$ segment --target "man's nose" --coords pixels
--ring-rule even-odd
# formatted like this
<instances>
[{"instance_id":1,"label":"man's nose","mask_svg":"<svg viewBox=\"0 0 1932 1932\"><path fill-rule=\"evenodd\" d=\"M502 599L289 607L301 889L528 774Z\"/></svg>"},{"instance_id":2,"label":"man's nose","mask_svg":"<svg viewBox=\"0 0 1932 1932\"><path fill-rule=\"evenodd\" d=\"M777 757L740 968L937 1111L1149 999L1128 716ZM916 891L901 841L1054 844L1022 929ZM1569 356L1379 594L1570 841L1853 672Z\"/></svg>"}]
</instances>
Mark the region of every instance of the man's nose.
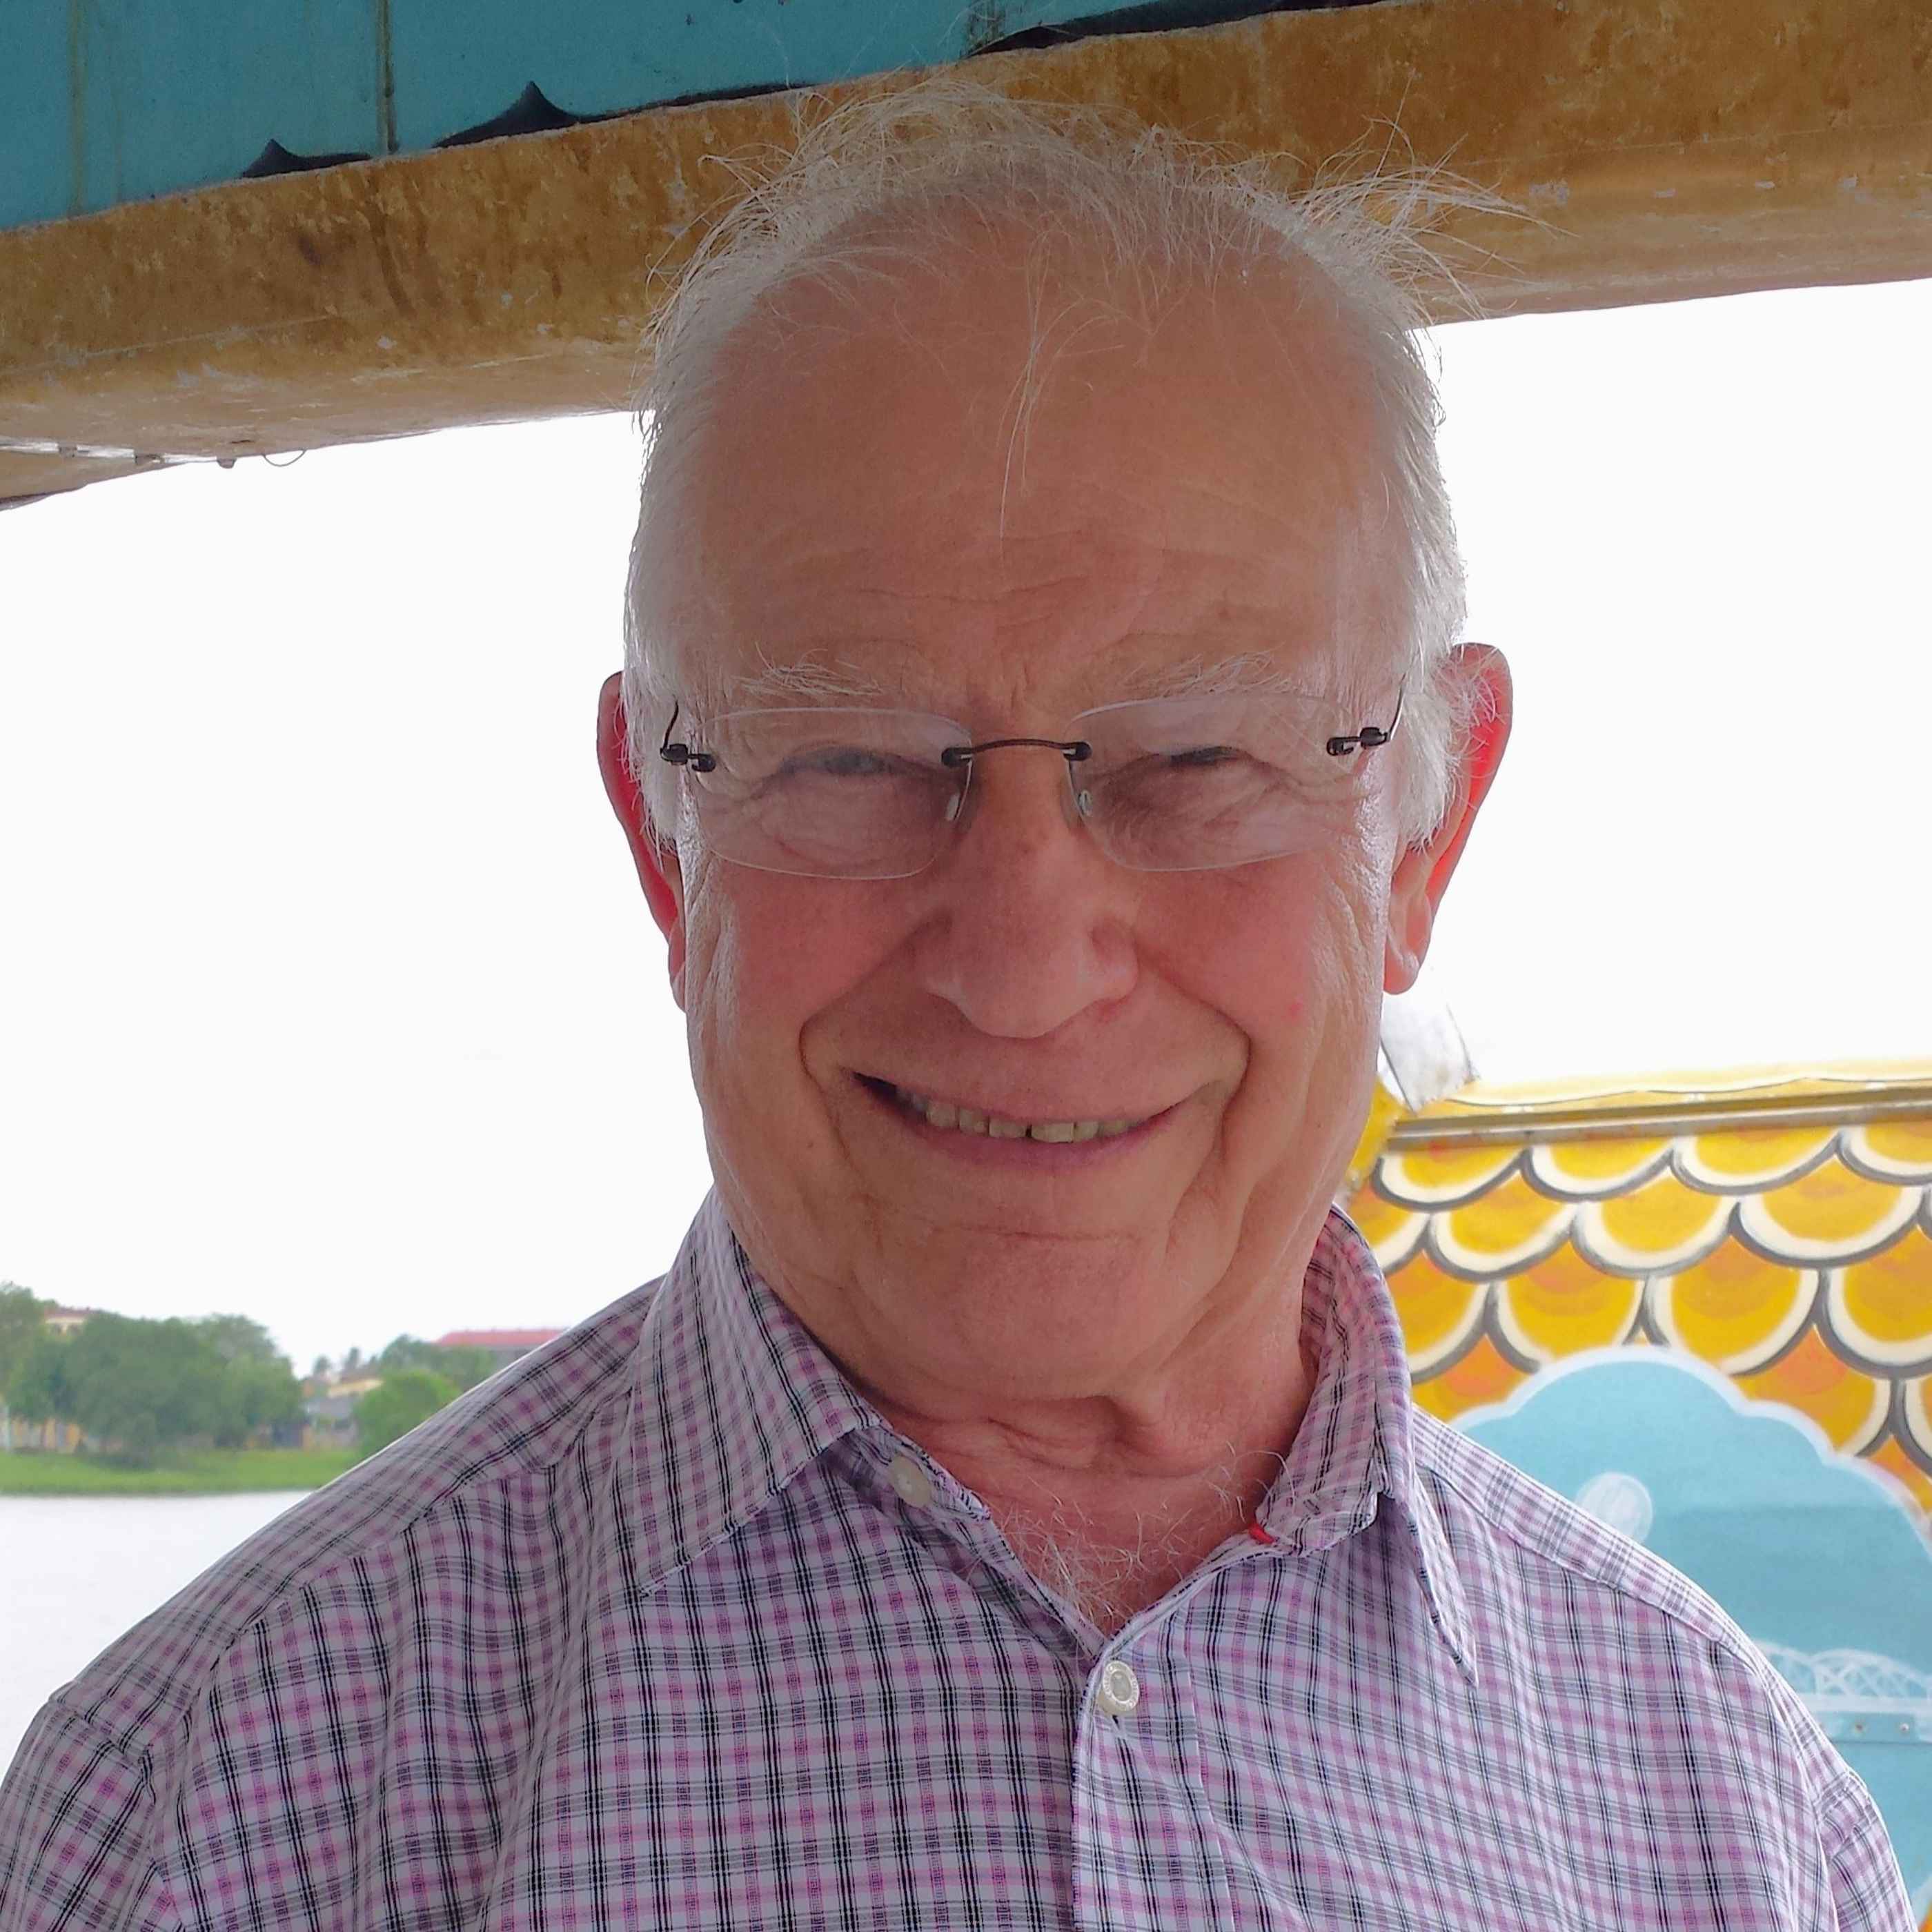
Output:
<instances>
[{"instance_id":1,"label":"man's nose","mask_svg":"<svg viewBox=\"0 0 1932 1932\"><path fill-rule=\"evenodd\" d=\"M1035 1038L1049 1034L1089 1007L1125 998L1137 977L1132 925L1138 878L1107 858L1074 812L1064 756L1046 748L1005 747L976 756L962 819L925 880L932 902L916 941L919 973L928 989L952 1001L981 1032L1004 1037Z\"/></svg>"}]
</instances>

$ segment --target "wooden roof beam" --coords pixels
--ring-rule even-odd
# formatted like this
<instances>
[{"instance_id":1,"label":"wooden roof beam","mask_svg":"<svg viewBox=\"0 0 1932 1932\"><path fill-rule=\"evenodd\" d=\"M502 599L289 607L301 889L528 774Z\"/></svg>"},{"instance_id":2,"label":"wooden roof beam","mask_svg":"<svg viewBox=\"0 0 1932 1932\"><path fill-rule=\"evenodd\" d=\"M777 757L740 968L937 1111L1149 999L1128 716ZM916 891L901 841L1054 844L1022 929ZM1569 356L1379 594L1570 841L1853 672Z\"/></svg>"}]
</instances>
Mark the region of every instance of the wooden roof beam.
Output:
<instances>
[{"instance_id":1,"label":"wooden roof beam","mask_svg":"<svg viewBox=\"0 0 1932 1932\"><path fill-rule=\"evenodd\" d=\"M784 142L790 100L772 97L646 112L592 125L217 188L0 233L0 499L29 497L177 459L281 452L482 422L625 408L634 391L638 344L666 276L686 259L730 186L712 158ZM1418 162L1444 161L1538 218L1459 218L1463 284L1488 315L1932 274L1932 14L1895 0L1386 0L1336 10L1284 13L1196 31L1102 38L974 62L974 74L1013 93L1112 104L1197 137L1316 166L1391 126Z\"/></svg>"}]
</instances>

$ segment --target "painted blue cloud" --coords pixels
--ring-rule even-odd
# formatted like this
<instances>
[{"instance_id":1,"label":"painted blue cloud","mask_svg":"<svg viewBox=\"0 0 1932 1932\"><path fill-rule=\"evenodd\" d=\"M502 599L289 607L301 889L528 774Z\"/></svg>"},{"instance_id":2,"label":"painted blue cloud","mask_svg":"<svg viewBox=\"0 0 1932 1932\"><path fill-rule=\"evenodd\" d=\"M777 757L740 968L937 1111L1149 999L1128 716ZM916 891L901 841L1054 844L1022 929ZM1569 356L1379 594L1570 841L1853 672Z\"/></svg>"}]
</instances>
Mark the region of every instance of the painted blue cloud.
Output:
<instances>
[{"instance_id":1,"label":"painted blue cloud","mask_svg":"<svg viewBox=\"0 0 1932 1932\"><path fill-rule=\"evenodd\" d=\"M1648 1495L1652 1517L1641 1540L1707 1588L1755 1638L1809 1652L1849 1646L1874 1651L1932 1671L1932 1552L1901 1492L1880 1474L1835 1452L1813 1424L1782 1407L1749 1402L1734 1384L1693 1358L1650 1349L1627 1349L1572 1358L1526 1383L1506 1405L1462 1418L1468 1434L1573 1499L1596 1482L1598 1512L1623 1528L1614 1508L1620 1487L1600 1480L1613 1474L1634 1479Z\"/></svg>"},{"instance_id":2,"label":"painted blue cloud","mask_svg":"<svg viewBox=\"0 0 1932 1932\"><path fill-rule=\"evenodd\" d=\"M1530 1379L1504 1405L1460 1418L1466 1433L1636 1539L1706 1588L1760 1645L1808 1658L1856 1651L1900 1667L1907 1681L1932 1687L1932 1544L1911 1502L1882 1474L1834 1450L1814 1423L1784 1407L1750 1402L1734 1384L1692 1357L1634 1348L1571 1358ZM1932 1904L1932 1699L1913 1694L1911 1711L1853 1708L1808 1698L1880 1804L1920 1911Z\"/></svg>"}]
</instances>

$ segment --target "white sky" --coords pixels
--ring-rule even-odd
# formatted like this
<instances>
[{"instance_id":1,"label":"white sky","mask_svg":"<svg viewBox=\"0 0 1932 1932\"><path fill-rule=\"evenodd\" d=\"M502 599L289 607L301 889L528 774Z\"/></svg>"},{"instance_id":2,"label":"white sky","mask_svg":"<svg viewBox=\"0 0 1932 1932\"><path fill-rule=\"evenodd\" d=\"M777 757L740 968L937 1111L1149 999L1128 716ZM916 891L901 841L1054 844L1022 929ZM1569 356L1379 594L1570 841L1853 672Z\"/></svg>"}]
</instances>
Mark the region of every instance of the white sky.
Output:
<instances>
[{"instance_id":1,"label":"white sky","mask_svg":"<svg viewBox=\"0 0 1932 1932\"><path fill-rule=\"evenodd\" d=\"M238 1310L265 1321L297 1360L461 1326L568 1324L664 1269L709 1180L664 958L594 770L596 692L620 656L619 608L638 458L629 424L604 418L313 453L288 469L189 467L0 515L0 1275L62 1300L149 1316ZM1932 428L1932 283L1478 324L1443 333L1448 463L1473 579L1471 634L1502 645L1517 668L1518 736L1439 930L1437 970L1485 1075L1510 1078L1932 1053L1925 737L1932 676L1923 572Z\"/></svg>"}]
</instances>

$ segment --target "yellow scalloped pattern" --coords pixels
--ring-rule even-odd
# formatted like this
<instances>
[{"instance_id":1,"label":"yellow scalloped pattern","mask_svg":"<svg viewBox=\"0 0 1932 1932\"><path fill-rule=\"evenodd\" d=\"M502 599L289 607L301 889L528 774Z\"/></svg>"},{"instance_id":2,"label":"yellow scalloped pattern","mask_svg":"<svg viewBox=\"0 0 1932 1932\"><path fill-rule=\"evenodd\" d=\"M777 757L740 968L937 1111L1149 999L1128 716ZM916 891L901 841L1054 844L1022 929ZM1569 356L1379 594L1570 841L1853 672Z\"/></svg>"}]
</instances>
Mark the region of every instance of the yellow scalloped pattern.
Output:
<instances>
[{"instance_id":1,"label":"yellow scalloped pattern","mask_svg":"<svg viewBox=\"0 0 1932 1932\"><path fill-rule=\"evenodd\" d=\"M1676 1151L1680 1171L1700 1183L1727 1192L1766 1187L1790 1178L1814 1166L1832 1149L1834 1132L1830 1129L1751 1128L1687 1136Z\"/></svg>"},{"instance_id":2,"label":"yellow scalloped pattern","mask_svg":"<svg viewBox=\"0 0 1932 1932\"><path fill-rule=\"evenodd\" d=\"M1555 1201L1532 1187L1520 1173L1511 1172L1474 1201L1444 1210L1434 1216L1429 1233L1438 1259L1451 1269L1478 1280L1528 1266L1552 1253L1564 1240L1576 1211L1570 1204Z\"/></svg>"},{"instance_id":3,"label":"yellow scalloped pattern","mask_svg":"<svg viewBox=\"0 0 1932 1932\"><path fill-rule=\"evenodd\" d=\"M1582 1348L1612 1346L1630 1340L1641 1310L1645 1285L1641 1280L1609 1275L1595 1267L1573 1247L1564 1246L1538 1265L1514 1274L1496 1298L1496 1316L1502 1338L1518 1355L1544 1364Z\"/></svg>"},{"instance_id":4,"label":"yellow scalloped pattern","mask_svg":"<svg viewBox=\"0 0 1932 1932\"><path fill-rule=\"evenodd\" d=\"M1560 1197L1577 1198L1623 1192L1652 1174L1669 1156L1671 1144L1667 1139L1633 1138L1563 1142L1538 1144L1528 1150L1526 1170L1534 1184Z\"/></svg>"},{"instance_id":5,"label":"yellow scalloped pattern","mask_svg":"<svg viewBox=\"0 0 1932 1932\"><path fill-rule=\"evenodd\" d=\"M1870 1258L1834 1271L1828 1288L1828 1310L1834 1336L1846 1352L1888 1368L1932 1370L1932 1238L1916 1226L1890 1246Z\"/></svg>"},{"instance_id":6,"label":"yellow scalloped pattern","mask_svg":"<svg viewBox=\"0 0 1932 1932\"><path fill-rule=\"evenodd\" d=\"M1932 1123L1916 1118L1837 1128L1763 1128L1645 1138L1622 1136L1472 1148L1411 1143L1385 1148L1348 1208L1383 1262L1408 1340L1418 1404L1446 1420L1501 1400L1540 1366L1590 1348L1654 1344L1686 1349L1727 1374L1750 1396L1798 1410L1840 1448L1864 1456L1932 1508Z\"/></svg>"},{"instance_id":7,"label":"yellow scalloped pattern","mask_svg":"<svg viewBox=\"0 0 1932 1932\"><path fill-rule=\"evenodd\" d=\"M1889 1385L1851 1369L1830 1349L1816 1329L1802 1334L1796 1346L1774 1365L1760 1372L1736 1377L1739 1385L1753 1400L1779 1403L1804 1414L1820 1426L1835 1448L1858 1454L1870 1450L1883 1430L1890 1405Z\"/></svg>"},{"instance_id":8,"label":"yellow scalloped pattern","mask_svg":"<svg viewBox=\"0 0 1932 1932\"><path fill-rule=\"evenodd\" d=\"M1729 1240L1688 1270L1653 1276L1648 1283L1647 1306L1659 1338L1734 1375L1760 1368L1789 1347L1809 1319L1816 1300L1816 1277L1811 1270L1766 1259L1738 1240Z\"/></svg>"},{"instance_id":9,"label":"yellow scalloped pattern","mask_svg":"<svg viewBox=\"0 0 1932 1932\"><path fill-rule=\"evenodd\" d=\"M1724 1238L1732 1220L1732 1204L1729 1198L1698 1190L1667 1172L1630 1192L1591 1202L1580 1210L1579 1241L1600 1265L1618 1273L1642 1274L1688 1266L1708 1255Z\"/></svg>"},{"instance_id":10,"label":"yellow scalloped pattern","mask_svg":"<svg viewBox=\"0 0 1932 1932\"><path fill-rule=\"evenodd\" d=\"M1739 1226L1766 1251L1814 1260L1847 1260L1888 1244L1904 1230L1923 1205L1924 1187L1870 1179L1833 1160L1781 1186L1744 1198L1739 1203Z\"/></svg>"},{"instance_id":11,"label":"yellow scalloped pattern","mask_svg":"<svg viewBox=\"0 0 1932 1932\"><path fill-rule=\"evenodd\" d=\"M1403 1284L1400 1316L1413 1375L1426 1375L1436 1365L1462 1352L1480 1327L1490 1297L1489 1286L1448 1274L1426 1255L1419 1255L1400 1271Z\"/></svg>"},{"instance_id":12,"label":"yellow scalloped pattern","mask_svg":"<svg viewBox=\"0 0 1932 1932\"><path fill-rule=\"evenodd\" d=\"M1907 1120L1879 1123L1849 1130L1844 1138L1846 1156L1862 1169L1884 1178L1907 1181L1932 1182L1932 1122Z\"/></svg>"},{"instance_id":13,"label":"yellow scalloped pattern","mask_svg":"<svg viewBox=\"0 0 1932 1932\"><path fill-rule=\"evenodd\" d=\"M1522 1150L1516 1148L1438 1148L1426 1144L1388 1151L1377 1164L1379 1190L1388 1199L1410 1207L1430 1209L1485 1192L1518 1163Z\"/></svg>"}]
</instances>

